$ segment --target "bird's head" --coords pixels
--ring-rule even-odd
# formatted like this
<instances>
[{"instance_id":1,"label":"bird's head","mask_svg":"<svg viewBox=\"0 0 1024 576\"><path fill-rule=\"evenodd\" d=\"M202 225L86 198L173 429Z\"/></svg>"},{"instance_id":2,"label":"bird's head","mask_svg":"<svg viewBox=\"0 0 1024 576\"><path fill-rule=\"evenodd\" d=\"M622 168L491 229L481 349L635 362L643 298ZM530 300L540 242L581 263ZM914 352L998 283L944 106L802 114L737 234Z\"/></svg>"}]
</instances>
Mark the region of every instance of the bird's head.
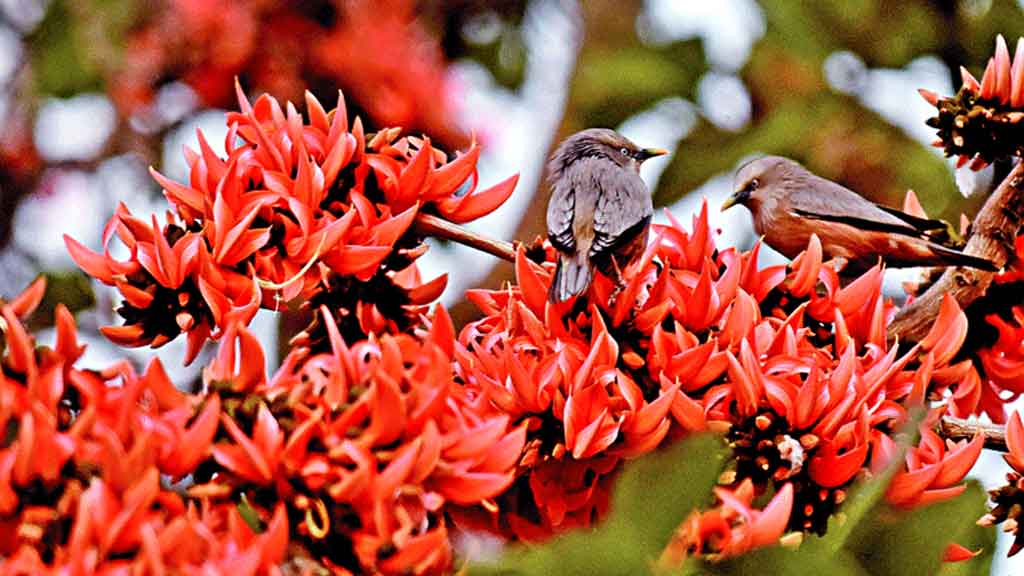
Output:
<instances>
[{"instance_id":1,"label":"bird's head","mask_svg":"<svg viewBox=\"0 0 1024 576\"><path fill-rule=\"evenodd\" d=\"M734 177L733 193L722 205L721 212L737 204L751 208L755 208L769 198L770 192L776 188L786 177L790 173L795 162L779 156L768 156L755 159L744 164L737 171Z\"/></svg>"},{"instance_id":2,"label":"bird's head","mask_svg":"<svg viewBox=\"0 0 1024 576\"><path fill-rule=\"evenodd\" d=\"M553 154L551 162L551 172L557 174L573 163L584 158L593 157L605 158L624 168L630 169L638 173L641 164L648 159L669 153L661 148L641 148L626 137L612 130L603 128L594 128L577 132L562 142Z\"/></svg>"}]
</instances>

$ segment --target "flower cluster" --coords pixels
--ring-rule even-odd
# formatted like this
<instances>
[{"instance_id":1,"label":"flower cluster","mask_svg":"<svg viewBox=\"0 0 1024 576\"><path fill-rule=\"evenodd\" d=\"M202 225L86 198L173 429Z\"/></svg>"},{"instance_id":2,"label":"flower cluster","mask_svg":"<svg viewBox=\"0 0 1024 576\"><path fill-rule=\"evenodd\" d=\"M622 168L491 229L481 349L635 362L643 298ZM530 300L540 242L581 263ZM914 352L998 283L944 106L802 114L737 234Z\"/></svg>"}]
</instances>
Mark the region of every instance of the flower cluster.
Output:
<instances>
[{"instance_id":1,"label":"flower cluster","mask_svg":"<svg viewBox=\"0 0 1024 576\"><path fill-rule=\"evenodd\" d=\"M939 132L934 146L944 149L947 156L958 156L958 168L971 161L970 169L978 170L1001 158L1020 156L1024 153L1024 128L1020 121L1024 118L1024 38L1019 39L1012 61L1005 39L999 34L994 57L990 58L980 82L965 68L960 68L963 84L956 96L944 97L927 90L918 90L923 98L937 108L938 115L928 120L927 124Z\"/></svg>"},{"instance_id":2,"label":"flower cluster","mask_svg":"<svg viewBox=\"0 0 1024 576\"><path fill-rule=\"evenodd\" d=\"M329 566L390 573L441 571L452 561L444 512L446 503L473 505L494 497L510 485L525 439L525 426L511 426L510 418L453 381L450 357L453 330L445 312L438 307L429 332L416 337L403 334L347 345L325 310L331 351L317 354L296 347L273 377L264 379L262 354L254 337L242 327L226 335L217 357L203 374L210 390L219 391L225 407L222 421L226 436L211 449L221 473L196 486L195 490L231 500L244 493L269 502L284 501L304 515L296 530L313 555Z\"/></svg>"},{"instance_id":3,"label":"flower cluster","mask_svg":"<svg viewBox=\"0 0 1024 576\"><path fill-rule=\"evenodd\" d=\"M544 265L533 264L520 252L516 267L518 286L505 291L475 291L469 295L486 316L463 329L456 350L459 378L529 427L523 478L502 498L491 528L530 539L592 522L607 506L607 481L621 460L651 452L664 441L702 429L725 430L735 457L726 484L741 493L774 490L792 504L773 509L772 518L786 510L786 523L770 522L776 539L784 529L820 532L856 477L876 472L896 457L893 436L908 419L908 409L947 396L942 409L963 417L977 410L982 389L972 362L952 362L966 335L966 317L951 298L947 298L931 332L920 344L902 350L886 342L886 326L896 309L881 296L882 269L877 267L843 287L833 264L824 262L817 237L791 267L756 268L757 248L748 253L715 249L704 208L688 234L677 221L653 228L654 240L629 274L630 282L610 304L611 283L599 277L589 301L552 305L545 297L553 268L552 254ZM979 456L982 440L946 446L928 431L912 450L890 486L888 500L905 508L955 496L963 487L957 485ZM729 552L765 539L738 535Z\"/></svg>"},{"instance_id":4,"label":"flower cluster","mask_svg":"<svg viewBox=\"0 0 1024 576\"><path fill-rule=\"evenodd\" d=\"M38 347L21 322L41 300L45 286L39 280L22 295L0 306L4 332L0 385L0 421L10 435L0 452L0 551L6 559L5 573L46 573L51 570L91 572L102 566L109 569L224 573L244 566L247 573L269 570L283 561L289 533L284 506L276 506L248 524L233 504L186 497L162 485L160 477L179 478L196 470L207 454L218 428L221 406L217 395L201 400L177 391L156 359L141 376L124 361L102 371L81 370L73 366L84 350L78 343L74 321L66 308L58 307L56 315L57 334L55 348Z\"/></svg>"},{"instance_id":5,"label":"flower cluster","mask_svg":"<svg viewBox=\"0 0 1024 576\"><path fill-rule=\"evenodd\" d=\"M1 308L5 331L0 417L13 439L0 450L0 546L11 570L33 573L103 566L137 570L226 573L244 566L244 573L266 572L283 563L288 542L304 546L304 555L322 566L359 572L417 573L445 571L453 561L445 512L447 504L474 505L494 497L512 483L527 429L453 381L451 363L453 331L447 315L439 308L427 333L403 334L347 345L331 320L326 321L332 351L318 355L297 347L272 378L265 375L263 353L254 337L237 323L226 329L218 354L204 370L205 393L190 395L177 391L156 359L141 376L125 361L98 372L73 367L81 352L69 312L58 308L56 349L37 348L19 320L36 306L43 291L42 282ZM160 478L174 480L189 476L192 484L172 491Z\"/></svg>"},{"instance_id":6,"label":"flower cluster","mask_svg":"<svg viewBox=\"0 0 1024 576\"><path fill-rule=\"evenodd\" d=\"M351 126L341 96L336 110L327 113L310 93L306 94L307 120L289 103L284 111L275 99L264 95L252 106L238 88L239 113L228 113L227 158L220 158L200 134L200 150L185 150L190 170L189 183L178 183L153 171L174 211L162 224L155 216L148 222L133 216L122 204L104 231L104 254L95 253L69 237L65 239L71 255L88 274L119 289L125 301L118 310L126 324L103 329L108 337L122 346L161 345L183 332L188 334L188 361L192 360L208 337L218 338L232 322L248 323L260 306L273 309L299 298L312 304L349 302L347 310L331 308L349 341L374 333L407 330L446 286L446 276L423 283L413 261L427 250L411 227L419 212L432 212L454 222L466 222L493 211L511 194L517 180L514 176L487 190L475 190L478 145L452 159L432 146L428 138L399 137L399 129L385 129L367 138L358 117ZM115 234L130 251L127 261L112 258L109 245ZM323 342L323 324L319 323L305 341Z\"/></svg>"},{"instance_id":7,"label":"flower cluster","mask_svg":"<svg viewBox=\"0 0 1024 576\"><path fill-rule=\"evenodd\" d=\"M417 15L416 3L408 0L333 2L319 0L300 4L283 3L176 0L155 3L127 35L122 59L110 76L109 94L126 117L152 106L157 91L164 85L179 80L192 88L206 107L230 107L233 97L223 78L238 77L254 90L266 91L284 99L299 99L307 86L322 96L341 86L375 127L399 125L431 134L448 145L463 145L468 139L455 123L453 87L439 41Z\"/></svg>"}]
</instances>

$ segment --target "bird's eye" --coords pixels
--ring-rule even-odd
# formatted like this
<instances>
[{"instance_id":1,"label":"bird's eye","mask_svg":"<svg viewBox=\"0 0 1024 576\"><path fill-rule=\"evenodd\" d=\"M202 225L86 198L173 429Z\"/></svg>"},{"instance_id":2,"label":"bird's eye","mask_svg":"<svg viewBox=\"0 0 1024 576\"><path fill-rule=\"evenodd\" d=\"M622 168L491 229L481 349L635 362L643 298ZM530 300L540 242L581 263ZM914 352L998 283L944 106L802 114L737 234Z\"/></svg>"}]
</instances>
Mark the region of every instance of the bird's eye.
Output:
<instances>
[{"instance_id":1,"label":"bird's eye","mask_svg":"<svg viewBox=\"0 0 1024 576\"><path fill-rule=\"evenodd\" d=\"M631 156L630 151L627 147L623 147L621 148L620 149L620 153L626 156Z\"/></svg>"},{"instance_id":2,"label":"bird's eye","mask_svg":"<svg viewBox=\"0 0 1024 576\"><path fill-rule=\"evenodd\" d=\"M757 178L753 178L748 184L746 188L750 192L752 192L758 188L759 184L759 180Z\"/></svg>"}]
</instances>

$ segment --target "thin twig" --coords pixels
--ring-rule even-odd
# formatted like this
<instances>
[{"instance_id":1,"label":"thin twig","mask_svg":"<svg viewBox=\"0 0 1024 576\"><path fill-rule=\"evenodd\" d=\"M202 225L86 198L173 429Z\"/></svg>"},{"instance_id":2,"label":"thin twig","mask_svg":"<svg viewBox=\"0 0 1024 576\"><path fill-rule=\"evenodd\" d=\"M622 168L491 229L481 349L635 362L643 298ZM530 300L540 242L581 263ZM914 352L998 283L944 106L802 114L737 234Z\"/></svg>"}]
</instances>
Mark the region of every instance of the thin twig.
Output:
<instances>
[{"instance_id":1,"label":"thin twig","mask_svg":"<svg viewBox=\"0 0 1024 576\"><path fill-rule=\"evenodd\" d=\"M1014 241L1024 219L1024 161L1018 163L985 203L972 225L972 234L963 250L965 254L986 258L999 267L1005 266L1013 252ZM928 333L937 315L944 294L949 293L954 297L963 310L984 294L992 282L995 273L976 269L959 267L947 269L940 278L924 294L900 310L888 329L888 338L891 342L897 339L902 343L921 341Z\"/></svg>"},{"instance_id":2,"label":"thin twig","mask_svg":"<svg viewBox=\"0 0 1024 576\"><path fill-rule=\"evenodd\" d=\"M949 416L944 416L935 427L935 431L942 437L956 441L973 439L978 432L984 435L984 447L1003 452L1008 452L1005 427L999 425L970 421Z\"/></svg>"},{"instance_id":3,"label":"thin twig","mask_svg":"<svg viewBox=\"0 0 1024 576\"><path fill-rule=\"evenodd\" d=\"M515 247L512 243L493 239L470 231L458 225L439 217L423 213L419 213L413 223L413 230L419 234L450 240L487 253L510 262L514 262L516 255Z\"/></svg>"}]
</instances>

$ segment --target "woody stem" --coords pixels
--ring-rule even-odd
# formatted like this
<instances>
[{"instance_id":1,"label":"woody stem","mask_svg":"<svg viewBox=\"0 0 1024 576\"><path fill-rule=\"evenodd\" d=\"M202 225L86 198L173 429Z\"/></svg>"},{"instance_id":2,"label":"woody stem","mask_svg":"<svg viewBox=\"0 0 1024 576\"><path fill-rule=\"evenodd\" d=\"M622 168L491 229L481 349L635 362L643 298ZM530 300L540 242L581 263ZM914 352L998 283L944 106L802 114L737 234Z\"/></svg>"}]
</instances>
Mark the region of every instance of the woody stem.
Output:
<instances>
[{"instance_id":1,"label":"woody stem","mask_svg":"<svg viewBox=\"0 0 1024 576\"><path fill-rule=\"evenodd\" d=\"M1004 452L1008 452L1005 427L999 425L974 422L945 415L935 426L935 432L944 438L956 441L973 439L976 434L981 433L984 437L984 446L989 449Z\"/></svg>"},{"instance_id":2,"label":"woody stem","mask_svg":"<svg viewBox=\"0 0 1024 576\"><path fill-rule=\"evenodd\" d=\"M972 233L963 251L965 254L982 257L1001 267L1006 265L1014 251L1014 241L1024 219L1024 161L1018 163L988 199L972 224ZM970 268L959 267L947 269L940 278L918 298L900 310L888 328L888 338L891 342L897 340L901 343L919 342L927 335L938 313L944 294L949 293L955 298L962 310L984 295L996 273Z\"/></svg>"},{"instance_id":3,"label":"woody stem","mask_svg":"<svg viewBox=\"0 0 1024 576\"><path fill-rule=\"evenodd\" d=\"M514 262L516 255L515 246L511 243L487 237L468 230L458 225L439 217L419 212L414 221L412 227L414 232L423 235L450 240L470 247L492 255L510 262Z\"/></svg>"}]
</instances>

